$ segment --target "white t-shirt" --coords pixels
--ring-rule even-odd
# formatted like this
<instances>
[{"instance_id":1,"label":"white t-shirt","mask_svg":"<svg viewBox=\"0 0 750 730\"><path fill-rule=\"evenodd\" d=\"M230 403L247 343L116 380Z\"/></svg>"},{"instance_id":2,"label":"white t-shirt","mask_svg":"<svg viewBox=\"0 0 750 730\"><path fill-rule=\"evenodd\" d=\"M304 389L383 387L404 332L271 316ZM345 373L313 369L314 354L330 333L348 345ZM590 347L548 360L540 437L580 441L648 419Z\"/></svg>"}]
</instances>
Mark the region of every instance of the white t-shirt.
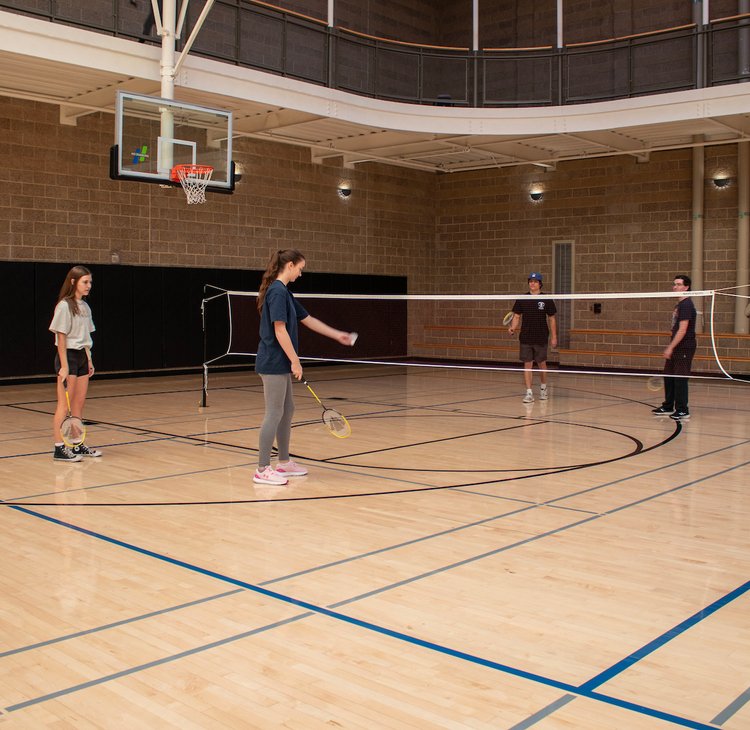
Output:
<instances>
[{"instance_id":1,"label":"white t-shirt","mask_svg":"<svg viewBox=\"0 0 750 730\"><path fill-rule=\"evenodd\" d=\"M93 345L91 334L95 330L90 307L83 299L78 302L79 315L72 316L68 302L63 299L57 304L49 330L55 333L55 345L58 345L58 333L66 334L67 338L66 348L80 350Z\"/></svg>"}]
</instances>

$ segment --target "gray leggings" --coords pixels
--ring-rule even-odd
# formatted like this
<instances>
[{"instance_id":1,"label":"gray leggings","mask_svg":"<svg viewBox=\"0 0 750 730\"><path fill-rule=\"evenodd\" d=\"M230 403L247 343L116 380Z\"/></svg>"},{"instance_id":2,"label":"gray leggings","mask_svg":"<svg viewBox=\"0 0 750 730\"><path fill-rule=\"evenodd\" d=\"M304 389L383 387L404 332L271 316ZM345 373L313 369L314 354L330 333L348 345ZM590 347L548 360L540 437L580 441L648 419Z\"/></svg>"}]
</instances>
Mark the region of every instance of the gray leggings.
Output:
<instances>
[{"instance_id":1,"label":"gray leggings","mask_svg":"<svg viewBox=\"0 0 750 730\"><path fill-rule=\"evenodd\" d=\"M260 374L263 385L265 405L265 416L261 427L259 441L259 469L261 470L270 465L272 445L276 439L279 461L288 461L292 418L294 411L294 404L292 392L292 382L290 374Z\"/></svg>"}]
</instances>

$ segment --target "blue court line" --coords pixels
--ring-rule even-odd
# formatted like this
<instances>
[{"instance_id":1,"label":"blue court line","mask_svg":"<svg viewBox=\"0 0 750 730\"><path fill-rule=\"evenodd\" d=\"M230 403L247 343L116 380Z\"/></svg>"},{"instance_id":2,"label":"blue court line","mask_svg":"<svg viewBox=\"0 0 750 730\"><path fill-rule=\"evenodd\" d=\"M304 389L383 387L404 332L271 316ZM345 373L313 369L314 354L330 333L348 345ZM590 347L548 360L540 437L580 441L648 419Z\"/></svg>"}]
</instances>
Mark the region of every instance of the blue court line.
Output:
<instances>
[{"instance_id":1,"label":"blue court line","mask_svg":"<svg viewBox=\"0 0 750 730\"><path fill-rule=\"evenodd\" d=\"M625 671L634 664L660 648L704 619L710 616L750 590L750 581L748 581L702 609L653 640L581 685L580 689L585 692L593 690Z\"/></svg>"},{"instance_id":2,"label":"blue court line","mask_svg":"<svg viewBox=\"0 0 750 730\"><path fill-rule=\"evenodd\" d=\"M581 493L588 491L593 491L593 490L607 486L609 486L609 484L613 484L624 481L640 476L638 473L637 475L633 475L626 477L622 479L616 480L608 484L598 486L590 489L584 490ZM733 448L737 445L742 445L737 443L736 445L732 445L727 447L723 447L713 452L706 452L708 453L701 456L691 457L691 459L695 459L700 458L708 454L715 453L726 450L726 449ZM643 472L642 474L652 473L656 471L659 471L670 466L677 464L683 463L688 460L680 460L679 462L675 462L671 465L667 465L667 467L660 467L657 469L648 470L647 472ZM575 495L566 495L566 496L558 498L554 500L550 500L550 502L557 501L568 498ZM687 486L704 480L705 479L700 479L682 486ZM624 506L612 511L618 511L632 505L626 505ZM639 502L646 501L651 498L648 498L644 500L640 500L631 504L638 504ZM42 515L38 515L36 516L42 517ZM655 496L661 496L659 495L652 495ZM35 514L34 512L29 514ZM667 490L670 491L675 491L673 490ZM575 526L574 524L570 527ZM731 468L736 468L735 466ZM60 524L65 524L64 522ZM460 529L459 527L455 529ZM422 539L427 539L426 537ZM722 472L720 473L726 473ZM726 471L730 470L725 470Z\"/></svg>"},{"instance_id":3,"label":"blue court line","mask_svg":"<svg viewBox=\"0 0 750 730\"><path fill-rule=\"evenodd\" d=\"M713 730L712 726L600 693L589 691L555 679L425 640L298 599L173 558L161 554L19 506L11 506L14 510L134 552L256 593L302 609L307 612L320 615L425 649L482 666L579 696L588 698L696 730ZM133 673L132 668L108 676L5 708L9 712L49 699ZM304 617L300 616L248 632L244 635L251 635ZM233 639L227 638L202 647L202 651L226 643ZM196 653L194 649L172 656L173 661ZM164 660L157 660L139 667L145 669L165 662Z\"/></svg>"}]
</instances>

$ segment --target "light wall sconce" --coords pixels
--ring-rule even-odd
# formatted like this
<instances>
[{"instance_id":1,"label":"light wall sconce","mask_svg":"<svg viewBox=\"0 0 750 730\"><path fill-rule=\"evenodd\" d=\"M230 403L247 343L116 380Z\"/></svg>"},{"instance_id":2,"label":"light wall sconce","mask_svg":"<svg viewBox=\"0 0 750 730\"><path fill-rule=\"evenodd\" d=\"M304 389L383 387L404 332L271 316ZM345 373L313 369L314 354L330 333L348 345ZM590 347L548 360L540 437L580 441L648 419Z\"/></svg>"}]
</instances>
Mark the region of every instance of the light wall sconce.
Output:
<instances>
[{"instance_id":1,"label":"light wall sconce","mask_svg":"<svg viewBox=\"0 0 750 730\"><path fill-rule=\"evenodd\" d=\"M340 183L337 190L339 196L343 199L349 198L352 192L351 184L347 183Z\"/></svg>"},{"instance_id":2,"label":"light wall sconce","mask_svg":"<svg viewBox=\"0 0 750 730\"><path fill-rule=\"evenodd\" d=\"M721 189L728 187L731 183L731 179L727 176L718 176L713 178L712 182L715 187Z\"/></svg>"},{"instance_id":3,"label":"light wall sconce","mask_svg":"<svg viewBox=\"0 0 750 730\"><path fill-rule=\"evenodd\" d=\"M530 199L534 202L538 202L542 200L544 195L544 189L540 186L536 185L531 187L529 191L529 195Z\"/></svg>"}]
</instances>

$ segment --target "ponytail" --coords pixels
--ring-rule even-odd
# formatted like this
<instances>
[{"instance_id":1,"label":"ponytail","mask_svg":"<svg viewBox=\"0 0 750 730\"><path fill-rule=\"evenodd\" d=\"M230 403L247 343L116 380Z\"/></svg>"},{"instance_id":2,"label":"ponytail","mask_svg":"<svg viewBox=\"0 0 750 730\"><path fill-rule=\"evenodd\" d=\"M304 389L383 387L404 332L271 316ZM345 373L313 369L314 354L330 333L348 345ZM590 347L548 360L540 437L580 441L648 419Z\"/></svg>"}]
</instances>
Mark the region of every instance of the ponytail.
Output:
<instances>
[{"instance_id":1,"label":"ponytail","mask_svg":"<svg viewBox=\"0 0 750 730\"><path fill-rule=\"evenodd\" d=\"M283 269L289 262L296 264L304 260L304 255L299 251L295 249L278 250L271 254L267 267L263 275L257 298L257 308L259 313L261 312L267 290L271 283L276 280Z\"/></svg>"}]
</instances>

